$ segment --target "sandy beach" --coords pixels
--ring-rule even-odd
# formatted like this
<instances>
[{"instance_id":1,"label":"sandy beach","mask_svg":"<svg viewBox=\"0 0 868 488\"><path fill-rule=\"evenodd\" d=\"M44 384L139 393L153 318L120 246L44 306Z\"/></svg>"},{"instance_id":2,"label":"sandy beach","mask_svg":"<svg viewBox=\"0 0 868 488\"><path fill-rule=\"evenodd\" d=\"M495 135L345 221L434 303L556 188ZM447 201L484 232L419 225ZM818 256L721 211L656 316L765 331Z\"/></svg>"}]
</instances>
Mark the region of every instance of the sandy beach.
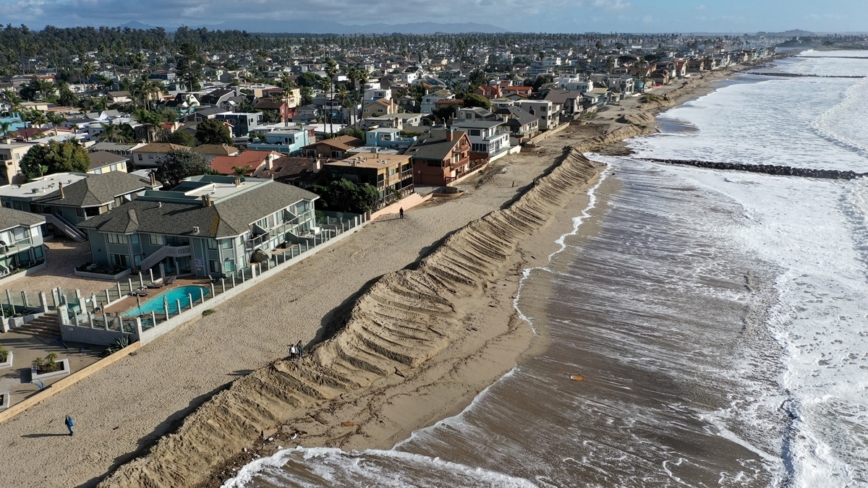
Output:
<instances>
[{"instance_id":1,"label":"sandy beach","mask_svg":"<svg viewBox=\"0 0 868 488\"><path fill-rule=\"evenodd\" d=\"M477 394L520 361L530 345L545 346L512 308L522 268L544 265L557 237L572 229L571 219L587 205L587 188L596 183L601 167L582 158L582 151L602 150L627 138L656 131L652 115L714 89L713 82L732 74L723 70L681 86L681 82L657 91L666 100L644 105L635 97L607 108L586 125L575 125L541 142L539 151L522 153L496 161L486 173L465 182L467 193L458 199L437 200L408 211L406 219L384 217L351 237L283 272L221 306L210 316L190 323L123 360L0 425L0 435L10 446L0 454L6 482L12 486L216 486L256 455L266 455L280 446L335 446L349 449L388 448L414 430L462 410ZM299 340L314 347L303 362L285 361L288 344ZM63 415L74 415L78 431L75 437L63 436ZM273 441L260 440L263 430ZM556 165L550 175L538 177Z\"/></svg>"}]
</instances>

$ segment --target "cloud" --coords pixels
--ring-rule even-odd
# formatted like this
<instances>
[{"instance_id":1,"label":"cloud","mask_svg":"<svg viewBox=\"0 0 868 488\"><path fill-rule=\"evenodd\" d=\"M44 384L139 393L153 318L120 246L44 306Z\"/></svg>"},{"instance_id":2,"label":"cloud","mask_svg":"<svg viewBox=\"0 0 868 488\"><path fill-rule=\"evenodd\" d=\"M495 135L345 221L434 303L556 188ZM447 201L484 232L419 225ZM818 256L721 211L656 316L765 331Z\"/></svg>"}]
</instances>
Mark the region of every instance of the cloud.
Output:
<instances>
[{"instance_id":1,"label":"cloud","mask_svg":"<svg viewBox=\"0 0 868 488\"><path fill-rule=\"evenodd\" d=\"M707 9L707 8L704 4L696 7L695 10L699 11L703 11Z\"/></svg>"},{"instance_id":2,"label":"cloud","mask_svg":"<svg viewBox=\"0 0 868 488\"><path fill-rule=\"evenodd\" d=\"M618 10L624 10L628 9L632 6L631 3L620 0L594 0L592 6L599 9L615 11Z\"/></svg>"}]
</instances>

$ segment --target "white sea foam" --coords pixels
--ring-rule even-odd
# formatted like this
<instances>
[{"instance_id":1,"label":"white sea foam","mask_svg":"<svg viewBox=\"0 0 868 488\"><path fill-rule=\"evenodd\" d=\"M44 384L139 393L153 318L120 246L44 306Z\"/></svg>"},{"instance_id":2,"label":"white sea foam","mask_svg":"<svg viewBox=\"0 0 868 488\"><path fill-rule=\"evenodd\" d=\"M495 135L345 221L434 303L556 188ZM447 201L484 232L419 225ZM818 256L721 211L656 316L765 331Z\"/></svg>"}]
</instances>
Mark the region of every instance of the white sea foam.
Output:
<instances>
[{"instance_id":1,"label":"white sea foam","mask_svg":"<svg viewBox=\"0 0 868 488\"><path fill-rule=\"evenodd\" d=\"M282 486L315 487L332 486L426 487L489 486L524 488L538 486L531 481L484 469L472 467L415 454L397 451L370 450L346 452L336 448L297 448L280 451L269 457L253 461L239 470L238 475L223 484L223 488L239 488L251 486L257 478Z\"/></svg>"},{"instance_id":2,"label":"white sea foam","mask_svg":"<svg viewBox=\"0 0 868 488\"><path fill-rule=\"evenodd\" d=\"M572 219L573 227L571 231L560 236L555 242L561 247L549 255L547 261L550 263L553 257L567 249L566 238L577 234L581 225L586 219L590 217L590 213L596 206L597 200L596 191L607 177L609 169L605 168L601 173L596 184L588 190L589 202L587 206L580 215ZM535 335L537 332L533 323L533 319L523 313L519 305L523 285L530 276L533 271L538 270L551 272L547 265L544 267L533 267L522 269L522 278L520 279L518 291L513 301L513 305L519 317L529 324Z\"/></svg>"}]
</instances>

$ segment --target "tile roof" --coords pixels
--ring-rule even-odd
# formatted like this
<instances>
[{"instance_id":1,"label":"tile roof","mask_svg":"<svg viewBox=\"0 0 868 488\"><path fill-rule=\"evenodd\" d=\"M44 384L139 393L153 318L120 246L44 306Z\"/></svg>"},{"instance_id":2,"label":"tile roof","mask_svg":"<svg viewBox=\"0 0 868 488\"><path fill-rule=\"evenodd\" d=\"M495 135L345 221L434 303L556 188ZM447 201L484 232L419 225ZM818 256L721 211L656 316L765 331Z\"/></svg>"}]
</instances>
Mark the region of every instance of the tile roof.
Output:
<instances>
[{"instance_id":1,"label":"tile roof","mask_svg":"<svg viewBox=\"0 0 868 488\"><path fill-rule=\"evenodd\" d=\"M112 171L112 172L96 175L91 175L70 185L63 188L64 195L61 199L60 190L55 191L38 200L41 204L80 207L89 207L105 205L113 202L115 197L126 194L151 188L149 179L122 172Z\"/></svg>"},{"instance_id":2,"label":"tile roof","mask_svg":"<svg viewBox=\"0 0 868 488\"><path fill-rule=\"evenodd\" d=\"M151 200L135 200L113 210L90 219L78 226L84 228L91 228L100 232L127 233L133 232L220 238L237 236L249 231L252 223L303 199L313 200L319 197L316 194L293 186L271 181L265 181L255 187L207 207L200 202L183 203L179 202L159 202ZM193 229L198 227L198 233Z\"/></svg>"},{"instance_id":3,"label":"tile roof","mask_svg":"<svg viewBox=\"0 0 868 488\"><path fill-rule=\"evenodd\" d=\"M190 148L185 146L168 143L151 143L146 145L132 150L132 152L139 153L167 153L174 150L189 150Z\"/></svg>"},{"instance_id":4,"label":"tile roof","mask_svg":"<svg viewBox=\"0 0 868 488\"><path fill-rule=\"evenodd\" d=\"M267 157L274 151L247 150L235 156L218 156L213 159L210 164L212 170L225 175L235 175L234 168L238 167L242 168L249 167L250 173L266 162Z\"/></svg>"}]
</instances>

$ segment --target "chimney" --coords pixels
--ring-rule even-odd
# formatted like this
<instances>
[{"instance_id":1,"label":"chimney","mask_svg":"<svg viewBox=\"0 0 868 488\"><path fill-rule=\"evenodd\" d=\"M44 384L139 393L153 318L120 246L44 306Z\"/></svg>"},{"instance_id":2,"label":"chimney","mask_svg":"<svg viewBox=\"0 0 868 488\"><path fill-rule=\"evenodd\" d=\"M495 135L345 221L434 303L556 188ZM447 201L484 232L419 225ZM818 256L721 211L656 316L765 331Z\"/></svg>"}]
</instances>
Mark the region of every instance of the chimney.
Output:
<instances>
[{"instance_id":1,"label":"chimney","mask_svg":"<svg viewBox=\"0 0 868 488\"><path fill-rule=\"evenodd\" d=\"M209 207L212 205L211 200L209 195L203 195L202 197L202 201L203 207Z\"/></svg>"},{"instance_id":2,"label":"chimney","mask_svg":"<svg viewBox=\"0 0 868 488\"><path fill-rule=\"evenodd\" d=\"M314 166L314 172L318 172L321 170L322 166L321 161L319 156L316 156Z\"/></svg>"},{"instance_id":3,"label":"chimney","mask_svg":"<svg viewBox=\"0 0 868 488\"><path fill-rule=\"evenodd\" d=\"M63 185L62 182L58 182L61 199L63 199L65 198L65 194L63 189Z\"/></svg>"},{"instance_id":4,"label":"chimney","mask_svg":"<svg viewBox=\"0 0 868 488\"><path fill-rule=\"evenodd\" d=\"M153 171L149 173L150 179L150 184L152 187L156 186L156 182L155 171L154 173Z\"/></svg>"},{"instance_id":5,"label":"chimney","mask_svg":"<svg viewBox=\"0 0 868 488\"><path fill-rule=\"evenodd\" d=\"M235 177L235 186L237 187L241 185L241 177L237 175Z\"/></svg>"},{"instance_id":6,"label":"chimney","mask_svg":"<svg viewBox=\"0 0 868 488\"><path fill-rule=\"evenodd\" d=\"M454 137L453 132L453 131L451 128L447 130L446 137L446 141L448 142L452 142Z\"/></svg>"}]
</instances>

